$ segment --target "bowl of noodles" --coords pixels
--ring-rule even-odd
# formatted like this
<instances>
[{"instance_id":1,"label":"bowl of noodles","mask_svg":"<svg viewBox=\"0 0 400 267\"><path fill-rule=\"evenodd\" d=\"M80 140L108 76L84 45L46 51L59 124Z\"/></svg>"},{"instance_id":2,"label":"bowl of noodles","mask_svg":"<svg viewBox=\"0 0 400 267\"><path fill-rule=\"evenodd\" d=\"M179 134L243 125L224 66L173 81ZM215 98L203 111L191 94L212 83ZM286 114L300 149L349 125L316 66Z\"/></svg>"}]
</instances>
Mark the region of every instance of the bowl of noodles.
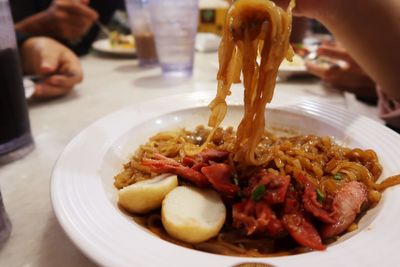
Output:
<instances>
[{"instance_id":1,"label":"bowl of noodles","mask_svg":"<svg viewBox=\"0 0 400 267\"><path fill-rule=\"evenodd\" d=\"M98 263L107 266L146 266L163 265L166 261L175 266L232 266L245 262L260 262L277 266L317 265L321 262L328 266L336 266L348 258L351 251L352 262L356 261L364 266L374 266L379 263L396 264L395 253L400 246L397 238L400 234L392 222L400 218L400 212L397 207L400 196L399 187L393 187L386 190L377 206L362 214L357 223L357 228L350 232L341 234L335 242L326 244L327 248L322 251L298 251L279 255L258 257L226 256L186 247L163 239L122 209L118 204L118 191L114 185L116 175L123 170L123 165L129 161L139 147L159 132L172 131L183 129L193 130L200 124L206 124L209 114L207 105L212 97L211 94L200 93L166 97L126 108L101 119L83 131L69 143L55 166L52 177L51 192L54 209L58 219L66 232L79 248ZM376 152L383 169L380 179L399 173L398 151L392 148L400 145L399 136L385 127L367 118L349 113L327 104L309 101L282 107L272 107L266 114L269 119L266 128L278 136L310 135L333 137L336 143L351 148L371 149ZM241 96L233 94L229 101L228 115L221 127L238 126L243 109ZM383 251L384 257L375 256L377 250ZM156 110L152 106L163 107Z\"/></svg>"}]
</instances>

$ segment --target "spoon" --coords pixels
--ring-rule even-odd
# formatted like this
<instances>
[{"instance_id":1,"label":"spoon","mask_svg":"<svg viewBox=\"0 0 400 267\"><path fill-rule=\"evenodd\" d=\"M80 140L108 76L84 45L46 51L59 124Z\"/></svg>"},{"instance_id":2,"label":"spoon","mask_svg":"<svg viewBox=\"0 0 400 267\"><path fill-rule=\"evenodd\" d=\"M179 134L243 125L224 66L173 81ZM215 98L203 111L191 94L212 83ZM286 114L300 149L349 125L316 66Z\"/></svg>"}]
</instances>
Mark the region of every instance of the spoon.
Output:
<instances>
[{"instance_id":1,"label":"spoon","mask_svg":"<svg viewBox=\"0 0 400 267\"><path fill-rule=\"evenodd\" d=\"M110 36L111 32L105 25L98 20L95 23L99 28L105 35Z\"/></svg>"}]
</instances>

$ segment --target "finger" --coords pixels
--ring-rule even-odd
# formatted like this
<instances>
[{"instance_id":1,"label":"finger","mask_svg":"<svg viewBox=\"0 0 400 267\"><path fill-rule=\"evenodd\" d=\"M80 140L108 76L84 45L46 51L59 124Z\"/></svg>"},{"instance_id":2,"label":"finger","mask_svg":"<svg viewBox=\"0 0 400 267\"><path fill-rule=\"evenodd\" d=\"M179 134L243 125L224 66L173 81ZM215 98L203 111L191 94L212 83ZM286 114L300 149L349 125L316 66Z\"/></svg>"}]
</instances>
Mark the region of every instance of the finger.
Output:
<instances>
[{"instance_id":1,"label":"finger","mask_svg":"<svg viewBox=\"0 0 400 267\"><path fill-rule=\"evenodd\" d=\"M75 15L72 15L68 21L67 22L74 26L73 28L78 31L82 32L84 35L93 25L93 21L88 18Z\"/></svg>"},{"instance_id":2,"label":"finger","mask_svg":"<svg viewBox=\"0 0 400 267\"><path fill-rule=\"evenodd\" d=\"M82 23L92 25L93 23L93 21L89 18L73 13L68 12L64 10L58 10L58 11L54 13L54 15L57 21L65 23L67 23L66 27L67 26L73 26L78 28L81 27L81 28L85 25L82 25Z\"/></svg>"},{"instance_id":3,"label":"finger","mask_svg":"<svg viewBox=\"0 0 400 267\"><path fill-rule=\"evenodd\" d=\"M320 77L324 81L333 85L339 88L344 88L347 90L353 92L347 88L352 88L369 87L373 86L373 82L366 76L351 72L347 70L334 65L329 67L321 67L316 64L310 63L306 63L306 66L309 72L314 75Z\"/></svg>"},{"instance_id":4,"label":"finger","mask_svg":"<svg viewBox=\"0 0 400 267\"><path fill-rule=\"evenodd\" d=\"M314 18L315 17L315 13L317 10L315 7L315 1L313 0L303 0L299 1L296 1L296 4L294 9L293 10L293 15L298 16ZM291 0L273 0L273 2L274 2L283 9L286 10Z\"/></svg>"},{"instance_id":5,"label":"finger","mask_svg":"<svg viewBox=\"0 0 400 267\"><path fill-rule=\"evenodd\" d=\"M91 20L92 22L97 20L99 16L97 12L90 7L82 3L75 1L61 1L56 4L60 9L64 10L69 13L85 17Z\"/></svg>"},{"instance_id":6,"label":"finger","mask_svg":"<svg viewBox=\"0 0 400 267\"><path fill-rule=\"evenodd\" d=\"M63 75L68 74L65 76L71 76L70 80L75 82L75 84L80 83L83 79L83 71L80 62L78 58L75 54L70 51L67 51L61 55L61 62L59 70L59 74ZM74 75L69 75L72 74Z\"/></svg>"},{"instance_id":7,"label":"finger","mask_svg":"<svg viewBox=\"0 0 400 267\"><path fill-rule=\"evenodd\" d=\"M78 27L87 29L88 27L92 26L94 21L91 18L80 15L73 13L64 13L67 15L62 19L69 24L67 25L72 25L75 27L80 28Z\"/></svg>"},{"instance_id":8,"label":"finger","mask_svg":"<svg viewBox=\"0 0 400 267\"><path fill-rule=\"evenodd\" d=\"M43 100L57 97L62 96L68 93L72 90L72 88L60 87L53 86L45 83L40 83L35 86L35 91L32 97L35 99Z\"/></svg>"},{"instance_id":9,"label":"finger","mask_svg":"<svg viewBox=\"0 0 400 267\"><path fill-rule=\"evenodd\" d=\"M65 51L67 52L62 53L60 57L59 67L56 74L49 78L45 80L45 84L46 83L53 86L66 87L73 87L79 83L83 80L83 72L78 58L70 51Z\"/></svg>"},{"instance_id":10,"label":"finger","mask_svg":"<svg viewBox=\"0 0 400 267\"><path fill-rule=\"evenodd\" d=\"M322 39L320 44L326 46L336 47L337 43L336 40L330 39Z\"/></svg>"},{"instance_id":11,"label":"finger","mask_svg":"<svg viewBox=\"0 0 400 267\"><path fill-rule=\"evenodd\" d=\"M348 53L343 48L336 46L327 45L325 44L326 45L321 45L317 50L317 54L320 55L342 60L348 61L351 60L351 59Z\"/></svg>"},{"instance_id":12,"label":"finger","mask_svg":"<svg viewBox=\"0 0 400 267\"><path fill-rule=\"evenodd\" d=\"M61 75L63 74L55 75L45 80L44 81L45 84L56 87L72 88L73 87L81 81L81 79L77 74L71 73L72 74Z\"/></svg>"},{"instance_id":13,"label":"finger","mask_svg":"<svg viewBox=\"0 0 400 267\"><path fill-rule=\"evenodd\" d=\"M34 96L34 98L39 99L47 99L56 97L64 95L70 91L77 84L82 81L83 77L82 71L79 60L72 52L68 51L67 52L61 53L59 59L59 66L57 70L57 74L53 76L48 78L41 83L37 84Z\"/></svg>"},{"instance_id":14,"label":"finger","mask_svg":"<svg viewBox=\"0 0 400 267\"><path fill-rule=\"evenodd\" d=\"M317 64L310 62L306 62L305 64L308 71L312 74L318 77L324 81L327 82L335 82L342 71L338 66L333 65L333 66Z\"/></svg>"},{"instance_id":15,"label":"finger","mask_svg":"<svg viewBox=\"0 0 400 267\"><path fill-rule=\"evenodd\" d=\"M312 74L321 78L325 75L325 73L329 68L327 65L317 64L310 62L305 62L305 65L309 73L310 72Z\"/></svg>"},{"instance_id":16,"label":"finger","mask_svg":"<svg viewBox=\"0 0 400 267\"><path fill-rule=\"evenodd\" d=\"M290 0L274 0L273 2L282 8L287 8L287 7L289 4ZM233 0L231 1L234 2Z\"/></svg>"},{"instance_id":17,"label":"finger","mask_svg":"<svg viewBox=\"0 0 400 267\"><path fill-rule=\"evenodd\" d=\"M59 55L58 53L54 53L51 49L40 49L40 50L37 56L38 57L36 61L38 65L36 69L39 74L48 74L52 73L57 70L59 62Z\"/></svg>"},{"instance_id":18,"label":"finger","mask_svg":"<svg viewBox=\"0 0 400 267\"><path fill-rule=\"evenodd\" d=\"M66 39L76 39L84 36L93 25L93 21L89 18L64 11L59 11L54 14L56 20L55 22L58 26L58 34Z\"/></svg>"},{"instance_id":19,"label":"finger","mask_svg":"<svg viewBox=\"0 0 400 267\"><path fill-rule=\"evenodd\" d=\"M67 21L65 21L60 27L60 31L59 35L68 40L75 40L81 38L87 33L90 28L92 24L86 24L86 26L83 22L81 25L74 25L70 23Z\"/></svg>"},{"instance_id":20,"label":"finger","mask_svg":"<svg viewBox=\"0 0 400 267\"><path fill-rule=\"evenodd\" d=\"M318 66L319 65L308 62L307 61L306 66L310 73L321 78L323 81L328 83L334 86L335 88L350 92L362 97L369 99L375 99L376 97L375 85L373 81L366 76L356 74L343 70L339 68L330 68Z\"/></svg>"}]
</instances>

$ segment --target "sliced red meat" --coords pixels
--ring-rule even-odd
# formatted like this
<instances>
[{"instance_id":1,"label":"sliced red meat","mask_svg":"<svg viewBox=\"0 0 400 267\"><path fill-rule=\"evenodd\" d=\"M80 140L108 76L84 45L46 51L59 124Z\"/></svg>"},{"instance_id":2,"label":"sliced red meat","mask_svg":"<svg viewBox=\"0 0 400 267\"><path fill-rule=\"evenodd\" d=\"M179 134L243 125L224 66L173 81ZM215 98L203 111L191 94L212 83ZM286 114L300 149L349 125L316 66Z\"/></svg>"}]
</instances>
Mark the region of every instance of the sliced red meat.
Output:
<instances>
[{"instance_id":1,"label":"sliced red meat","mask_svg":"<svg viewBox=\"0 0 400 267\"><path fill-rule=\"evenodd\" d=\"M196 171L200 172L202 168L208 166L208 164L200 162L201 163L197 163L195 164L190 168Z\"/></svg>"},{"instance_id":2,"label":"sliced red meat","mask_svg":"<svg viewBox=\"0 0 400 267\"><path fill-rule=\"evenodd\" d=\"M302 211L302 207L300 199L300 195L293 186L289 186L288 190L287 191L284 207L284 211L283 209L284 214L290 214L300 212Z\"/></svg>"},{"instance_id":3,"label":"sliced red meat","mask_svg":"<svg viewBox=\"0 0 400 267\"><path fill-rule=\"evenodd\" d=\"M291 214L285 214L282 220L284 225L292 237L300 244L307 247L317 250L325 250L326 248L322 243L321 237L319 235L317 231L311 223L300 213L295 213Z\"/></svg>"},{"instance_id":4,"label":"sliced red meat","mask_svg":"<svg viewBox=\"0 0 400 267\"><path fill-rule=\"evenodd\" d=\"M188 156L184 156L182 159L182 164L185 166L191 167L199 162L193 157ZM201 161L200 163L202 163Z\"/></svg>"},{"instance_id":5,"label":"sliced red meat","mask_svg":"<svg viewBox=\"0 0 400 267\"><path fill-rule=\"evenodd\" d=\"M251 192L260 185L265 185L265 190L264 194L262 198L263 200L267 201L268 204L272 205L284 202L287 190L290 183L290 176L278 176L272 173L269 173L264 169L249 178L249 182L248 187L244 189L245 195L247 196L251 196Z\"/></svg>"},{"instance_id":6,"label":"sliced red meat","mask_svg":"<svg viewBox=\"0 0 400 267\"><path fill-rule=\"evenodd\" d=\"M255 206L255 202L251 200L247 200L239 203L234 204L232 207L233 225L235 228L239 228L244 227L247 235L250 235L256 232L258 225L257 221L254 215Z\"/></svg>"},{"instance_id":7,"label":"sliced red meat","mask_svg":"<svg viewBox=\"0 0 400 267\"><path fill-rule=\"evenodd\" d=\"M362 182L353 181L346 184L338 191L334 197L332 207L333 205L333 211L332 215L336 222L337 223L324 225L324 226L321 230L321 237L326 238L332 237L343 233L353 223L357 215L360 211L361 206L367 199L367 188Z\"/></svg>"},{"instance_id":8,"label":"sliced red meat","mask_svg":"<svg viewBox=\"0 0 400 267\"><path fill-rule=\"evenodd\" d=\"M232 171L230 166L226 164L222 163L216 163L209 166L203 167L202 166L201 171L216 190L226 195L230 196L234 196L240 189L239 187L231 182Z\"/></svg>"},{"instance_id":9,"label":"sliced red meat","mask_svg":"<svg viewBox=\"0 0 400 267\"><path fill-rule=\"evenodd\" d=\"M310 213L316 218L323 222L331 224L336 222L330 215L330 214L317 199L316 187L312 184L304 174L300 173L299 172L296 176L296 180L301 183L304 187L304 190L302 200L304 207L305 210Z\"/></svg>"},{"instance_id":10,"label":"sliced red meat","mask_svg":"<svg viewBox=\"0 0 400 267\"><path fill-rule=\"evenodd\" d=\"M179 163L171 158L167 158L161 155L156 155L157 159L143 159L142 165L150 167L153 172L158 173L172 173L178 175L183 178L193 183L198 186L203 187L209 185L208 179L200 172L184 166Z\"/></svg>"},{"instance_id":11,"label":"sliced red meat","mask_svg":"<svg viewBox=\"0 0 400 267\"><path fill-rule=\"evenodd\" d=\"M303 204L306 211L310 212L313 216L317 218L323 222L331 224L336 222L330 215L328 211L324 209L322 204L319 201L318 203L316 189L309 181L305 186L303 196Z\"/></svg>"},{"instance_id":12,"label":"sliced red meat","mask_svg":"<svg viewBox=\"0 0 400 267\"><path fill-rule=\"evenodd\" d=\"M324 250L325 248L317 231L310 221L307 220L303 214L304 212L304 208L301 202L301 193L296 190L293 186L289 186L287 192L283 211L284 213L282 220L285 227L292 237L300 244L307 247L318 250Z\"/></svg>"},{"instance_id":13,"label":"sliced red meat","mask_svg":"<svg viewBox=\"0 0 400 267\"><path fill-rule=\"evenodd\" d=\"M204 150L198 154L196 155L202 159L201 161L204 162L212 161L217 162L223 162L228 158L229 154L229 152L212 149L206 149Z\"/></svg>"},{"instance_id":14,"label":"sliced red meat","mask_svg":"<svg viewBox=\"0 0 400 267\"><path fill-rule=\"evenodd\" d=\"M194 156L187 156L183 157L182 162L183 165L191 167L192 166L198 163L204 163L208 164L211 161L221 163L225 161L228 157L229 156L229 152L212 149L206 149L199 153Z\"/></svg>"},{"instance_id":15,"label":"sliced red meat","mask_svg":"<svg viewBox=\"0 0 400 267\"><path fill-rule=\"evenodd\" d=\"M232 213L233 215L233 226L237 228L244 227L248 236L254 233L266 233L271 236L276 236L280 234L284 231L283 225L274 212L265 201L256 202L250 199L233 205Z\"/></svg>"},{"instance_id":16,"label":"sliced red meat","mask_svg":"<svg viewBox=\"0 0 400 267\"><path fill-rule=\"evenodd\" d=\"M266 191L264 196L264 200L265 200L270 204L274 204L283 203L285 199L286 194L290 181L290 176L277 176L271 173L266 174L268 175L263 176L260 182L260 184L265 184L266 186Z\"/></svg>"},{"instance_id":17,"label":"sliced red meat","mask_svg":"<svg viewBox=\"0 0 400 267\"><path fill-rule=\"evenodd\" d=\"M275 213L270 207L267 203L261 201L256 203L255 208L256 216L258 224L259 230L261 232L266 232L270 235L273 236L277 236L281 234L285 229L282 223L277 217Z\"/></svg>"}]
</instances>

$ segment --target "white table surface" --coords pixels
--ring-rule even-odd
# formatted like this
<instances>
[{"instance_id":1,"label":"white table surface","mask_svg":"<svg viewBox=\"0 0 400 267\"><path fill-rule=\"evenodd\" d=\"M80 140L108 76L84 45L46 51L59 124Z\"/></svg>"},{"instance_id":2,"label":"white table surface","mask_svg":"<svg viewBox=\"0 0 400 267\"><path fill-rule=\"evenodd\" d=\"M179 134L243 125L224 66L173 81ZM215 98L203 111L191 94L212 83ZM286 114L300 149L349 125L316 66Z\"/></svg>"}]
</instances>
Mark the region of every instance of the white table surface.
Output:
<instances>
[{"instance_id":1,"label":"white table surface","mask_svg":"<svg viewBox=\"0 0 400 267\"><path fill-rule=\"evenodd\" d=\"M93 262L84 255L79 250L68 238L58 223L52 209L50 198L49 186L53 165L67 143L80 131L99 118L123 107L157 97L203 90L215 90L216 63L217 57L216 52L207 54L196 54L194 73L192 79L176 80L168 80L162 79L160 68L142 69L137 66L137 61L133 59L119 59L105 58L92 55L81 58L85 74L84 82L77 87L74 92L65 97L47 102L30 104L29 108L32 129L35 142L35 149L23 159L4 166L0 166L0 185L5 205L13 226L11 237L0 250L0 266L12 267L17 266L29 267L34 266L46 267L81 266L96 266ZM273 103L284 103L303 98L317 97L343 108L366 115L376 119L376 108L367 106L356 101L352 95L344 94L334 90L324 88L320 82L303 80L299 81L283 82L277 84Z\"/></svg>"}]
</instances>

